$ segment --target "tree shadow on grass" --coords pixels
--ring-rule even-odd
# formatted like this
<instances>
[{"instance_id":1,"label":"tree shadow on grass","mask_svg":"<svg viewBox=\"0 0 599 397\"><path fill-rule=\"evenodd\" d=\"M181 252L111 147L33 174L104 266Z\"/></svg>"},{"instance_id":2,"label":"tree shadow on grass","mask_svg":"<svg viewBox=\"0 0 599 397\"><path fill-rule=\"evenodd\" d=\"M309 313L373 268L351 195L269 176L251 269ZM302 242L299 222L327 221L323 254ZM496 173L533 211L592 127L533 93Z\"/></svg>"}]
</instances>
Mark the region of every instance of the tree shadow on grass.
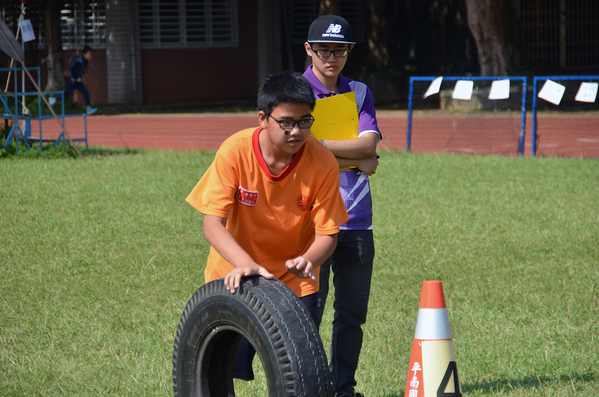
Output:
<instances>
[{"instance_id":1,"label":"tree shadow on grass","mask_svg":"<svg viewBox=\"0 0 599 397\"><path fill-rule=\"evenodd\" d=\"M490 394L496 394L505 390L518 389L536 389L544 387L549 387L555 384L579 384L598 381L597 376L591 373L582 374L562 375L558 377L531 375L518 379L509 379L501 378L494 380L489 380L476 383L463 384L461 387L463 394L477 391ZM387 393L380 396L382 397L404 397L405 391L401 389L399 393Z\"/></svg>"},{"instance_id":2,"label":"tree shadow on grass","mask_svg":"<svg viewBox=\"0 0 599 397\"><path fill-rule=\"evenodd\" d=\"M70 158L79 158L79 152L83 158L116 156L141 154L149 149L125 148L101 147L97 146L87 148L83 145L77 145L78 153L73 146L68 145L63 142L57 145L50 143L43 144L41 150L38 144L30 144L29 150L22 141L18 146L12 140L5 148L0 145L0 159L5 158L47 159Z\"/></svg>"},{"instance_id":3,"label":"tree shadow on grass","mask_svg":"<svg viewBox=\"0 0 599 397\"><path fill-rule=\"evenodd\" d=\"M503 378L461 385L463 393L478 391L485 393L496 393L504 390L519 389L536 389L549 386L557 383L562 384L579 384L597 381L596 375L591 373L579 374L563 375L556 377L547 376L531 375L518 379L507 379Z\"/></svg>"},{"instance_id":4,"label":"tree shadow on grass","mask_svg":"<svg viewBox=\"0 0 599 397\"><path fill-rule=\"evenodd\" d=\"M130 155L134 155L143 153L145 149L131 148L120 148L102 147L96 146L94 147L90 147L86 150L84 147L82 151L80 147L80 150L84 157L98 157L111 156Z\"/></svg>"}]
</instances>

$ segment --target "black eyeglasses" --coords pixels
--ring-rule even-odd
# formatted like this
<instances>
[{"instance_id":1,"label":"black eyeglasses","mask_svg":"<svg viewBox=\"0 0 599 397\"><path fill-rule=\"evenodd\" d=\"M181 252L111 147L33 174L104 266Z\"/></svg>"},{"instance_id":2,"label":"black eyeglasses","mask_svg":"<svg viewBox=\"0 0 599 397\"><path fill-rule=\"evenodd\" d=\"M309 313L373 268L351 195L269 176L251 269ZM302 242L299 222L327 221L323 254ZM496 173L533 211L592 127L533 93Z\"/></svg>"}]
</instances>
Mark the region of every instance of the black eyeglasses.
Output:
<instances>
[{"instance_id":1,"label":"black eyeglasses","mask_svg":"<svg viewBox=\"0 0 599 397\"><path fill-rule=\"evenodd\" d=\"M307 119L303 119L295 121L296 120L279 120L273 117L269 113L268 117L269 117L276 121L283 130L293 130L297 124L300 129L305 129L309 128L313 125L314 121L314 116Z\"/></svg>"},{"instance_id":2,"label":"black eyeglasses","mask_svg":"<svg viewBox=\"0 0 599 397\"><path fill-rule=\"evenodd\" d=\"M310 46L312 50L312 51L316 53L319 58L329 58L332 53L337 57L347 57L351 50L350 49L334 50L314 49L311 44Z\"/></svg>"}]
</instances>

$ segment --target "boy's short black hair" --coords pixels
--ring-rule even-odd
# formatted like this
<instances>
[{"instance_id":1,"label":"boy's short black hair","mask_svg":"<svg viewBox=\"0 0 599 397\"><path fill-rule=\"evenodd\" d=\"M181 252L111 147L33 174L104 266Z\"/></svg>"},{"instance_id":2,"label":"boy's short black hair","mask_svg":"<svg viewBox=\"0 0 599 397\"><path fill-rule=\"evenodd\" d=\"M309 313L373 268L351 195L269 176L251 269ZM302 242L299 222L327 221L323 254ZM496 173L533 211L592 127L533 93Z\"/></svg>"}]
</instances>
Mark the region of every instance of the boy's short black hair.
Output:
<instances>
[{"instance_id":1,"label":"boy's short black hair","mask_svg":"<svg viewBox=\"0 0 599 397\"><path fill-rule=\"evenodd\" d=\"M82 50L82 54L85 54L89 52L93 52L93 50L90 46L86 45L85 45Z\"/></svg>"},{"instance_id":2,"label":"boy's short black hair","mask_svg":"<svg viewBox=\"0 0 599 397\"><path fill-rule=\"evenodd\" d=\"M273 110L282 103L307 103L313 111L315 103L315 97L311 85L300 73L294 72L284 72L282 73L268 76L263 82L259 90L257 102L258 110L263 112L269 116Z\"/></svg>"}]
</instances>

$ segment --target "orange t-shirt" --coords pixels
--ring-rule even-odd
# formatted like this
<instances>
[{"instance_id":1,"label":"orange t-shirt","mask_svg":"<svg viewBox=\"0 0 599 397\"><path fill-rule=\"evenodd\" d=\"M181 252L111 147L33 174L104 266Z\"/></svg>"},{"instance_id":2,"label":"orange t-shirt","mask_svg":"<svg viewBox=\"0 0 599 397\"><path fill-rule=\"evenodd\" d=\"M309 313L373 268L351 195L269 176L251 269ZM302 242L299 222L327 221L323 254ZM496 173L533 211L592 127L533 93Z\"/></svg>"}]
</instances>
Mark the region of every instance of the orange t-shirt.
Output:
<instances>
[{"instance_id":1,"label":"orange t-shirt","mask_svg":"<svg viewBox=\"0 0 599 397\"><path fill-rule=\"evenodd\" d=\"M205 214L227 218L227 229L238 243L254 260L286 284L300 297L318 292L318 285L309 279L300 279L286 270L285 262L303 254L314 241L315 233L326 235L336 234L342 224L349 219L339 191L339 179L338 164L332 153L311 136L295 156L292 162L281 175L275 176L270 173L261 153L258 140L262 127L243 130L229 137L220 147L212 164L186 199L193 207ZM205 281L209 282L225 276L235 268L224 259L211 247L205 272Z\"/></svg>"}]
</instances>

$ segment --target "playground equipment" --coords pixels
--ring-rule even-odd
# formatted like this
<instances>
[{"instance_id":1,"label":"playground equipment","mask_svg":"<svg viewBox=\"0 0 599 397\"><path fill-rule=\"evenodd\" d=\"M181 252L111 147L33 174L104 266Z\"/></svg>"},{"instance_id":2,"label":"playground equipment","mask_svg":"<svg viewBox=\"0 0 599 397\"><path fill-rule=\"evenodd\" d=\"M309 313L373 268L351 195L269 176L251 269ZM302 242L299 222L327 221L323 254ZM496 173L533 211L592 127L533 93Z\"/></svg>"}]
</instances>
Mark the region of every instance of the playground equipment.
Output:
<instances>
[{"instance_id":1,"label":"playground equipment","mask_svg":"<svg viewBox=\"0 0 599 397\"><path fill-rule=\"evenodd\" d=\"M38 94L50 111L57 122L60 126L66 142L70 143L81 159L83 157L77 147L73 145L71 139L64 126L64 117L62 124L45 96L39 87L39 83L35 80L26 66L24 60L24 52L13 34L4 21L5 20L0 19L0 49L13 59L17 59L22 66L22 69L29 78L30 81L34 86ZM19 132L23 138L23 131L18 127L16 131L17 145L18 145ZM18 119L16 116L11 118L18 123ZM10 112L12 117L15 115ZM3 104L6 101L2 100ZM7 110L10 107L6 106Z\"/></svg>"},{"instance_id":2,"label":"playground equipment","mask_svg":"<svg viewBox=\"0 0 599 397\"><path fill-rule=\"evenodd\" d=\"M42 96L49 96L61 94L62 91L35 92L19 91L18 83L20 75L25 74L25 69L20 67L13 67L11 68L0 68L0 81L4 80L2 75L6 74L6 90L0 92L0 97L3 107L3 111L0 116L6 120L12 120L12 125L10 131L4 143L4 148L7 147L11 140L15 140L17 151L19 150L19 140L23 143L27 149L31 149L30 142L39 142L40 151L43 150L43 142L54 141L54 145L66 141L65 128L65 118L74 117L83 117L85 135L81 138L74 138L70 140L73 142L83 142L88 150L87 123L87 114L65 114L65 104L62 100L62 112L57 116L60 120L62 130L60 134L57 138L47 139L43 137L43 120L55 118L55 115L43 114L43 103ZM31 113L27 107L28 99L33 98L37 108L37 112ZM37 74L37 85L40 85L40 67L32 67L28 70ZM33 136L32 121L37 121L38 126L37 130L38 136Z\"/></svg>"}]
</instances>

